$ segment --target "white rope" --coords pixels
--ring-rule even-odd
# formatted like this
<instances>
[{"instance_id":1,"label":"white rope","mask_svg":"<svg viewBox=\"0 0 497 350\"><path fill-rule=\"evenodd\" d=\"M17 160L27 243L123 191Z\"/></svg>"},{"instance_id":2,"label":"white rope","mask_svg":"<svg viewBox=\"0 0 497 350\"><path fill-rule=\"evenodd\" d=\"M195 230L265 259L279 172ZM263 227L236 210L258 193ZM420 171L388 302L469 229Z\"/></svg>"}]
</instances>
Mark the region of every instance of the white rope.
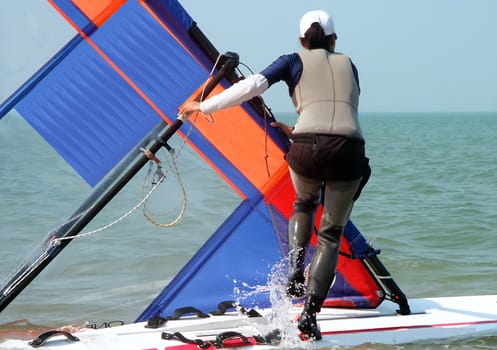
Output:
<instances>
[{"instance_id":1,"label":"white rope","mask_svg":"<svg viewBox=\"0 0 497 350\"><path fill-rule=\"evenodd\" d=\"M218 64L220 60L223 56L224 55L220 53L217 58L209 74L212 78L215 68ZM200 95L199 102L203 102L205 95L205 91L208 84L208 80L207 79L204 83L201 94ZM205 115L204 117L206 121L212 124L216 121L215 120L212 114L207 115L209 116ZM198 113L197 112L195 117L197 117Z\"/></svg>"},{"instance_id":2,"label":"white rope","mask_svg":"<svg viewBox=\"0 0 497 350\"><path fill-rule=\"evenodd\" d=\"M174 219L171 223L165 224L161 224L156 222L152 219L144 212L144 214L148 221L159 227L170 227L179 223L184 215L186 209L187 195L175 160L176 156L175 151L171 152L172 166L170 163L165 175L161 170L161 165L153 162L150 164L156 164L158 168L156 173L160 173L160 177L152 187L148 193L144 195L142 190L142 199L136 205L123 215L111 222L94 230L72 236L56 238L49 242L53 245L59 245L61 241L77 238L83 238L103 231L111 227L120 222L136 211L139 207L144 206L146 209L146 204L151 196L164 181L169 170L172 168L180 185L183 197L182 209L176 219ZM70 220L57 227L58 228L77 219L89 211L92 207L74 217ZM180 149L181 151L186 141L186 139L181 146Z\"/></svg>"},{"instance_id":3,"label":"white rope","mask_svg":"<svg viewBox=\"0 0 497 350\"><path fill-rule=\"evenodd\" d=\"M151 189L147 195L143 199L127 212L123 215L115 220L101 227L91 231L72 236L66 237L62 237L53 239L51 243L58 245L61 241L70 239L86 237L91 235L105 230L109 228L118 223L126 218L139 208L144 203L145 203L152 194L164 180L166 176L162 176L157 182ZM84 213L77 215L80 216Z\"/></svg>"},{"instance_id":4,"label":"white rope","mask_svg":"<svg viewBox=\"0 0 497 350\"><path fill-rule=\"evenodd\" d=\"M175 159L176 159L174 150L170 151L171 155L171 159L172 165L168 161L169 165L168 169L172 169L177 179L181 189L183 199L182 202L182 206L180 211L178 215L175 219L168 223L160 223L156 221L152 218L147 206L148 198L143 203L143 214L146 219L150 222L156 226L161 227L171 227L178 224L182 219L186 211L187 203L187 198L186 191L179 172ZM151 167L150 166L146 180L150 175L151 171ZM145 186L144 184L143 188L144 190Z\"/></svg>"}]
</instances>

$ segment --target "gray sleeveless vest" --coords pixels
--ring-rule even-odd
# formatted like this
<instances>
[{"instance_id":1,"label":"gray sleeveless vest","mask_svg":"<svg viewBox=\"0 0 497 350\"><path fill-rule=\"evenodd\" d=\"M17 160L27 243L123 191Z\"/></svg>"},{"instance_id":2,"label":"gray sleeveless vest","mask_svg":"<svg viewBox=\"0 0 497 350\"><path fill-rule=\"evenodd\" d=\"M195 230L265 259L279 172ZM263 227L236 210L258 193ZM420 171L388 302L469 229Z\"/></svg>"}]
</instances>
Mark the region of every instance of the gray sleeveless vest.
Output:
<instances>
[{"instance_id":1,"label":"gray sleeveless vest","mask_svg":"<svg viewBox=\"0 0 497 350\"><path fill-rule=\"evenodd\" d=\"M299 116L295 126L294 135L305 133L329 134L340 135L354 138L363 139L358 120L359 88L353 74L352 65L349 57L343 54L329 52L323 49L314 49L300 52L299 55L303 63L303 70L301 78L294 91L292 99Z\"/></svg>"}]
</instances>

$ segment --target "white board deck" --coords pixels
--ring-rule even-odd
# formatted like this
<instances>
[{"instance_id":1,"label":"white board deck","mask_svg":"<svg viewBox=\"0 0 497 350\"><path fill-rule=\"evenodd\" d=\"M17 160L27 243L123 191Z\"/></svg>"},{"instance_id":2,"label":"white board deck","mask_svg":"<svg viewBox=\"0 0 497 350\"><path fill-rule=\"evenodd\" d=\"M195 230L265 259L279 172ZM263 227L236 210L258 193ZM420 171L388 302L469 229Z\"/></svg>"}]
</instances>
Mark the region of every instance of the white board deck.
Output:
<instances>
[{"instance_id":1,"label":"white board deck","mask_svg":"<svg viewBox=\"0 0 497 350\"><path fill-rule=\"evenodd\" d=\"M479 334L497 334L497 295L410 299L411 315L396 315L397 304L386 301L377 309L367 310L324 308L318 316L318 320L324 340L312 343L312 348L321 348L335 346L353 346L365 343L398 344L455 337L467 337ZM175 350L198 349L197 345L184 343L176 340L165 340L161 338L163 332L171 333L179 332L189 339L200 339L204 341L212 341L216 339L216 335L228 331L238 332L248 337L254 343L252 336L271 330L271 325L266 317L249 318L234 312L219 316L213 316L203 319L190 317L169 321L161 327L156 329L145 328L145 322L97 330L89 329L74 334L80 341L71 342L61 335L51 338L38 348L50 350L73 350L106 349L138 350L169 349ZM250 349L277 349L278 345L244 345L238 336L227 342L224 347ZM289 341L284 334L283 343L279 344L280 348L305 347L309 345L299 339L297 328L290 326L294 332ZM0 343L0 348L7 350L32 348L28 341L8 340ZM297 307L291 310L290 315L298 315L302 309ZM258 310L262 315L267 314L267 310ZM213 345L207 349L216 349Z\"/></svg>"}]
</instances>

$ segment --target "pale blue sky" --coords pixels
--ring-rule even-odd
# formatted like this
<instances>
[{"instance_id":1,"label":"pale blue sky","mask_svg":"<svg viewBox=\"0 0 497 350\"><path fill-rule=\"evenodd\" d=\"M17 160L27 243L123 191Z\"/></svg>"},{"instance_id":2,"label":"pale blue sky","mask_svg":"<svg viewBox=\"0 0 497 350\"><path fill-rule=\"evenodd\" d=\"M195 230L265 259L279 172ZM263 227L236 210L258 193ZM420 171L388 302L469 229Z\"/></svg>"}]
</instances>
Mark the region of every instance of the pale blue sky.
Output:
<instances>
[{"instance_id":1,"label":"pale blue sky","mask_svg":"<svg viewBox=\"0 0 497 350\"><path fill-rule=\"evenodd\" d=\"M350 55L359 70L362 92L360 110L366 112L497 111L497 0L382 0L284 1L182 0L182 4L197 22L200 28L220 51L235 51L240 55L241 61L258 72L281 54L299 50L298 37L298 21L308 9L323 9L333 15L338 36L337 50ZM39 0L3 1L0 12L0 74L2 78L0 98L2 101L73 36L73 32L46 1ZM278 84L263 96L275 113L293 111L285 84Z\"/></svg>"}]
</instances>

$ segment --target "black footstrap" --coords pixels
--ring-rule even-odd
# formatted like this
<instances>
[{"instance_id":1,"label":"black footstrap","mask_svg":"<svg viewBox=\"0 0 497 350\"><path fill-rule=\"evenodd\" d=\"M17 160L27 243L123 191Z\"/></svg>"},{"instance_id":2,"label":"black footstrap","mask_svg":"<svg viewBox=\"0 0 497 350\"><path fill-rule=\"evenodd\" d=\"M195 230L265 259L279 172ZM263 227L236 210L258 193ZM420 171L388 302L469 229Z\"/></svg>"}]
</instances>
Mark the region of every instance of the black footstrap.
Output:
<instances>
[{"instance_id":1,"label":"black footstrap","mask_svg":"<svg viewBox=\"0 0 497 350\"><path fill-rule=\"evenodd\" d=\"M239 339L246 345L252 345L252 344L248 339L247 337L242 334L238 332L232 331L229 331L218 334L216 337L216 339L213 343L213 345L217 348L224 348L225 342L225 341L235 339Z\"/></svg>"},{"instance_id":2,"label":"black footstrap","mask_svg":"<svg viewBox=\"0 0 497 350\"><path fill-rule=\"evenodd\" d=\"M180 319L183 316L189 314L195 314L197 317L202 318L208 318L209 316L210 315L204 313L198 309L194 307L183 307L175 310L172 317L166 319L176 320Z\"/></svg>"},{"instance_id":3,"label":"black footstrap","mask_svg":"<svg viewBox=\"0 0 497 350\"><path fill-rule=\"evenodd\" d=\"M145 324L145 328L149 328L156 329L158 328L167 322L167 319L163 317L159 316L154 316L149 319L148 320L146 326Z\"/></svg>"},{"instance_id":4,"label":"black footstrap","mask_svg":"<svg viewBox=\"0 0 497 350\"><path fill-rule=\"evenodd\" d=\"M258 345L278 345L281 341L281 333L279 329L275 329L270 332L264 336L260 335L256 335L255 334L254 339Z\"/></svg>"},{"instance_id":5,"label":"black footstrap","mask_svg":"<svg viewBox=\"0 0 497 350\"><path fill-rule=\"evenodd\" d=\"M218 349L225 347L225 342L229 340L239 339L244 345L252 345L248 338L242 334L238 332L232 331L227 331L217 335L215 340L211 341L205 341L201 339L190 339L186 337L180 332L171 333L163 332L161 338L165 340L175 340L180 341L186 344L193 344L197 346L202 349L207 349L212 346Z\"/></svg>"},{"instance_id":6,"label":"black footstrap","mask_svg":"<svg viewBox=\"0 0 497 350\"><path fill-rule=\"evenodd\" d=\"M53 331L48 331L40 335L35 339L33 341L29 342L29 345L36 348L42 346L46 341L55 336L60 335L64 335L68 340L73 341L79 341L79 338L76 337L69 333L70 332L55 330L51 330Z\"/></svg>"},{"instance_id":7,"label":"black footstrap","mask_svg":"<svg viewBox=\"0 0 497 350\"><path fill-rule=\"evenodd\" d=\"M195 314L199 318L206 318L210 317L209 315L204 313L198 309L193 307L183 307L175 310L172 316L162 317L157 315L150 318L144 328L150 328L154 329L158 328L163 325L169 320L179 320L183 316L191 314Z\"/></svg>"},{"instance_id":8,"label":"black footstrap","mask_svg":"<svg viewBox=\"0 0 497 350\"><path fill-rule=\"evenodd\" d=\"M216 316L223 315L225 314L228 309L236 309L238 304L234 301L228 300L229 301L224 301L219 303L218 306L218 310L217 310L210 312L209 313Z\"/></svg>"},{"instance_id":9,"label":"black footstrap","mask_svg":"<svg viewBox=\"0 0 497 350\"><path fill-rule=\"evenodd\" d=\"M238 308L240 312L246 315L250 318L253 317L263 317L256 310L252 309L251 309L247 311L244 307L239 305L237 302L233 301L224 301L218 304L218 310L210 312L208 313L214 316L224 315L228 309L236 309Z\"/></svg>"},{"instance_id":10,"label":"black footstrap","mask_svg":"<svg viewBox=\"0 0 497 350\"><path fill-rule=\"evenodd\" d=\"M179 320L182 316L192 314L196 315L199 318L206 318L210 317L209 314L215 316L219 316L225 314L227 310L240 308L240 312L241 312L249 317L262 317L256 310L252 309L248 310L248 311L244 308L239 306L235 301L228 300L218 303L218 309L207 314L196 308L190 306L179 308L175 310L172 316L163 317L159 315L153 316L147 321L145 328L151 328L156 329L162 326L169 320Z\"/></svg>"},{"instance_id":11,"label":"black footstrap","mask_svg":"<svg viewBox=\"0 0 497 350\"><path fill-rule=\"evenodd\" d=\"M194 344L198 346L198 347L202 349L206 349L212 345L208 342L204 341L200 339L190 339L186 337L181 333L179 332L171 333L163 332L161 336L162 339L167 340L177 340L182 342L186 344Z\"/></svg>"},{"instance_id":12,"label":"black footstrap","mask_svg":"<svg viewBox=\"0 0 497 350\"><path fill-rule=\"evenodd\" d=\"M251 309L247 311L244 313L248 316L247 317L251 318L258 317L262 317L262 315L254 309Z\"/></svg>"}]
</instances>

